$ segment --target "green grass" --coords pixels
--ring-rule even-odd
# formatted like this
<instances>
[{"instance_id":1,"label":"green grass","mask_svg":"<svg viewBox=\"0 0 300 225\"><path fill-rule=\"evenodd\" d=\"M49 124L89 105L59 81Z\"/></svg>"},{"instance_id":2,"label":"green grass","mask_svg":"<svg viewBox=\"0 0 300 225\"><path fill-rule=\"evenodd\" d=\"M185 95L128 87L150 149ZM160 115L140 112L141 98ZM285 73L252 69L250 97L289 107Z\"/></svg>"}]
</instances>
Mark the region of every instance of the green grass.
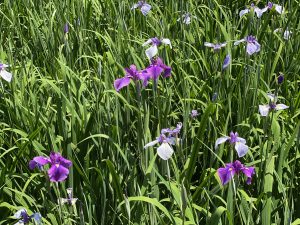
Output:
<instances>
[{"instance_id":1,"label":"green grass","mask_svg":"<svg viewBox=\"0 0 300 225\"><path fill-rule=\"evenodd\" d=\"M212 0L206 1L148 1L153 7L146 18L138 10L130 11L134 1L93 0L75 1L43 1L29 0L17 1L5 0L0 2L0 62L10 64L14 79L10 84L1 79L3 87L0 92L0 224L13 224L18 222L11 217L19 208L25 208L30 212L41 212L44 224L152 224L232 224L295 225L300 224L300 198L299 193L300 171L299 151L300 79L300 50L299 21L300 5L298 1L279 1L286 7L286 13L280 16L276 12L264 14L261 19L248 15L239 19L238 12L251 2L243 1ZM160 78L156 89L152 81L138 96L133 83L119 92L114 91L113 80L124 76L123 68L135 63L139 69L145 68L149 63L141 43L154 36L169 38L174 48L162 47L158 53L172 69L172 77L165 79ZM216 152L214 145L217 138L228 134L232 129L247 140L250 150L240 161L246 165L255 167L256 173L251 185L246 185L242 176L234 183L222 186L215 170L237 157L229 145L222 145ZM49 155L51 150L60 152L74 163L67 181L58 184L50 183L47 174L28 168L29 160L38 155ZM182 122L181 142L174 148L175 152L170 160L164 162L156 155L156 147L144 150L143 146L157 137L162 128L175 127L178 122ZM279 102L288 105L289 109L273 113L266 118L259 116L258 105L268 103L266 93L278 91ZM248 58L242 45L233 46L234 41L243 38L249 34L255 35L261 45L261 51ZM75 207L57 205L57 198L66 196L67 187L72 187L79 201ZM216 54L202 44L206 42L228 42L227 47ZM188 26L176 21L186 10L198 17ZM278 27L287 28L292 31L291 40L285 41L281 33L272 33ZM226 54L231 54L232 62L228 69L221 73L221 67ZM197 109L200 114L195 120L190 118L191 109ZM278 87L277 80L280 71L284 74L284 83ZM68 21L71 31L66 36L62 30ZM218 93L216 101L211 101L214 92ZM258 6L263 7L266 2L261 2Z\"/></svg>"}]
</instances>

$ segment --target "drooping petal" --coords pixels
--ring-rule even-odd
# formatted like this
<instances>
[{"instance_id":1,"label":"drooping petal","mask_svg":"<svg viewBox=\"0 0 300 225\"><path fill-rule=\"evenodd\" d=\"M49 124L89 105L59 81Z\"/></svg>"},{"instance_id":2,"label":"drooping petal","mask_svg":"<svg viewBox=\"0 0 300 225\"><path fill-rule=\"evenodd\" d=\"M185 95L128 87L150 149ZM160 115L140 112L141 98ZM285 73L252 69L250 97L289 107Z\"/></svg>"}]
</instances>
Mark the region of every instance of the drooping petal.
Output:
<instances>
[{"instance_id":1,"label":"drooping petal","mask_svg":"<svg viewBox=\"0 0 300 225\"><path fill-rule=\"evenodd\" d=\"M147 148L153 146L159 142L158 140L154 140L154 141L147 143L144 147L145 150Z\"/></svg>"},{"instance_id":2,"label":"drooping petal","mask_svg":"<svg viewBox=\"0 0 300 225\"><path fill-rule=\"evenodd\" d=\"M278 110L283 110L288 108L290 107L284 104L276 104L276 105L275 109Z\"/></svg>"},{"instance_id":3,"label":"drooping petal","mask_svg":"<svg viewBox=\"0 0 300 225\"><path fill-rule=\"evenodd\" d=\"M152 43L152 39L151 38L149 39L145 42L141 45L144 46L148 45Z\"/></svg>"},{"instance_id":4,"label":"drooping petal","mask_svg":"<svg viewBox=\"0 0 300 225\"><path fill-rule=\"evenodd\" d=\"M227 44L227 42L223 42L225 43L221 43L220 46L221 47L225 47Z\"/></svg>"},{"instance_id":5,"label":"drooping petal","mask_svg":"<svg viewBox=\"0 0 300 225\"><path fill-rule=\"evenodd\" d=\"M20 219L22 215L23 214L28 212L23 208L19 210L12 216L16 219Z\"/></svg>"},{"instance_id":6,"label":"drooping petal","mask_svg":"<svg viewBox=\"0 0 300 225\"><path fill-rule=\"evenodd\" d=\"M36 156L38 157L34 157L33 160L32 159L29 163L29 167L32 171L35 167L39 167L39 168L51 162L49 158L41 156Z\"/></svg>"},{"instance_id":7,"label":"drooping petal","mask_svg":"<svg viewBox=\"0 0 300 225\"><path fill-rule=\"evenodd\" d=\"M249 147L246 145L240 142L236 142L235 144L235 148L239 157L241 158L242 157L248 152Z\"/></svg>"},{"instance_id":8,"label":"drooping petal","mask_svg":"<svg viewBox=\"0 0 300 225\"><path fill-rule=\"evenodd\" d=\"M275 4L275 10L280 14L282 14L284 11L283 7L279 5Z\"/></svg>"},{"instance_id":9,"label":"drooping petal","mask_svg":"<svg viewBox=\"0 0 300 225\"><path fill-rule=\"evenodd\" d=\"M149 12L151 9L151 5L150 5L146 3L145 2L141 8L141 11L144 16L146 16Z\"/></svg>"},{"instance_id":10,"label":"drooping petal","mask_svg":"<svg viewBox=\"0 0 300 225\"><path fill-rule=\"evenodd\" d=\"M168 160L172 155L174 151L168 143L165 142L161 144L160 147L157 148L157 152L160 157L164 160Z\"/></svg>"},{"instance_id":11,"label":"drooping petal","mask_svg":"<svg viewBox=\"0 0 300 225\"><path fill-rule=\"evenodd\" d=\"M172 48L171 41L169 39L165 38L161 40L161 44L162 43L166 45L169 45L172 50Z\"/></svg>"},{"instance_id":12,"label":"drooping petal","mask_svg":"<svg viewBox=\"0 0 300 225\"><path fill-rule=\"evenodd\" d=\"M246 144L246 140L244 138L238 137L236 138L236 142L242 142L240 143Z\"/></svg>"},{"instance_id":13,"label":"drooping petal","mask_svg":"<svg viewBox=\"0 0 300 225\"><path fill-rule=\"evenodd\" d=\"M270 110L270 106L268 105L259 105L259 111L262 117L263 116L267 116Z\"/></svg>"},{"instance_id":14,"label":"drooping petal","mask_svg":"<svg viewBox=\"0 0 300 225\"><path fill-rule=\"evenodd\" d=\"M225 185L226 184L230 181L234 174L233 174L231 169L228 167L224 168L219 168L217 171L219 177L221 181L222 185Z\"/></svg>"},{"instance_id":15,"label":"drooping petal","mask_svg":"<svg viewBox=\"0 0 300 225\"><path fill-rule=\"evenodd\" d=\"M241 10L239 13L240 18L241 17L246 14L249 13L250 10L248 9L243 9L245 10Z\"/></svg>"},{"instance_id":16,"label":"drooping petal","mask_svg":"<svg viewBox=\"0 0 300 225\"><path fill-rule=\"evenodd\" d=\"M148 58L151 59L158 53L158 47L156 45L152 45L152 46L148 48L145 52Z\"/></svg>"},{"instance_id":17,"label":"drooping petal","mask_svg":"<svg viewBox=\"0 0 300 225\"><path fill-rule=\"evenodd\" d=\"M49 170L48 169L48 173L50 180L50 181L55 182L59 182L64 181L67 177L69 173L69 170L63 166L58 164L54 164L54 166L53 164Z\"/></svg>"},{"instance_id":18,"label":"drooping petal","mask_svg":"<svg viewBox=\"0 0 300 225\"><path fill-rule=\"evenodd\" d=\"M204 46L214 48L215 46L215 44L207 42L204 42Z\"/></svg>"},{"instance_id":19,"label":"drooping petal","mask_svg":"<svg viewBox=\"0 0 300 225\"><path fill-rule=\"evenodd\" d=\"M11 73L6 71L7 70L2 69L1 71L0 69L0 75L5 81L10 82L11 82L12 78L12 74Z\"/></svg>"},{"instance_id":20,"label":"drooping petal","mask_svg":"<svg viewBox=\"0 0 300 225\"><path fill-rule=\"evenodd\" d=\"M293 33L291 31L285 30L284 33L283 37L285 40L289 40L290 39L290 35Z\"/></svg>"},{"instance_id":21,"label":"drooping petal","mask_svg":"<svg viewBox=\"0 0 300 225\"><path fill-rule=\"evenodd\" d=\"M267 7L262 9L261 9L257 7L256 8L255 6L254 11L259 19L263 14L266 10L267 11L268 8Z\"/></svg>"},{"instance_id":22,"label":"drooping petal","mask_svg":"<svg viewBox=\"0 0 300 225\"><path fill-rule=\"evenodd\" d=\"M273 102L275 102L275 94L269 93L267 95L269 99Z\"/></svg>"},{"instance_id":23,"label":"drooping petal","mask_svg":"<svg viewBox=\"0 0 300 225\"><path fill-rule=\"evenodd\" d=\"M245 182L249 185L250 183L251 185L252 177L255 173L255 168L253 167L245 167L240 170L245 174L246 178L247 176L247 181Z\"/></svg>"},{"instance_id":24,"label":"drooping petal","mask_svg":"<svg viewBox=\"0 0 300 225\"><path fill-rule=\"evenodd\" d=\"M241 43L246 41L245 38L234 42L234 46L239 45Z\"/></svg>"},{"instance_id":25,"label":"drooping petal","mask_svg":"<svg viewBox=\"0 0 300 225\"><path fill-rule=\"evenodd\" d=\"M117 92L121 91L119 90L122 89L124 87L129 85L130 83L130 78L128 77L124 77L122 78L116 79L114 82L114 87Z\"/></svg>"},{"instance_id":26,"label":"drooping petal","mask_svg":"<svg viewBox=\"0 0 300 225\"><path fill-rule=\"evenodd\" d=\"M159 67L161 66L156 65L152 65L147 68L147 72L149 75L153 80L157 80L160 75L163 71L163 68Z\"/></svg>"},{"instance_id":27,"label":"drooping petal","mask_svg":"<svg viewBox=\"0 0 300 225\"><path fill-rule=\"evenodd\" d=\"M226 56L223 63L222 67L223 71L225 69L230 65L231 59L230 55L229 54L227 55Z\"/></svg>"},{"instance_id":28,"label":"drooping petal","mask_svg":"<svg viewBox=\"0 0 300 225\"><path fill-rule=\"evenodd\" d=\"M61 156L60 160L59 161L60 165L65 166L63 167L68 168L72 166L72 162L69 160Z\"/></svg>"},{"instance_id":29,"label":"drooping petal","mask_svg":"<svg viewBox=\"0 0 300 225\"><path fill-rule=\"evenodd\" d=\"M255 52L259 51L258 46L254 43L249 43L248 41L246 48L246 52L250 55L254 54Z\"/></svg>"},{"instance_id":30,"label":"drooping petal","mask_svg":"<svg viewBox=\"0 0 300 225\"><path fill-rule=\"evenodd\" d=\"M137 3L138 4L134 4L131 8L131 10L132 10L137 8L141 5Z\"/></svg>"},{"instance_id":31,"label":"drooping petal","mask_svg":"<svg viewBox=\"0 0 300 225\"><path fill-rule=\"evenodd\" d=\"M218 145L219 145L231 139L229 138L231 137L226 136L225 137L221 137L216 140L215 145L215 149L219 148L218 147Z\"/></svg>"}]
</instances>

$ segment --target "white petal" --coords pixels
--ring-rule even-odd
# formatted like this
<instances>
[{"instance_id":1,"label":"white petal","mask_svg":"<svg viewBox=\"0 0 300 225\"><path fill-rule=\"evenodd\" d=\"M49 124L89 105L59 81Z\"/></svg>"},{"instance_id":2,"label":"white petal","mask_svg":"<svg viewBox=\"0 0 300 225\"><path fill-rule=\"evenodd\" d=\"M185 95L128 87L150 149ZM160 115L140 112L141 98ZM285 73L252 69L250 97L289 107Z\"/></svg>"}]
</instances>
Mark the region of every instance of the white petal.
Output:
<instances>
[{"instance_id":1,"label":"white petal","mask_svg":"<svg viewBox=\"0 0 300 225\"><path fill-rule=\"evenodd\" d=\"M64 204L68 202L68 199L66 198L60 198L59 200L58 198L58 203L63 205Z\"/></svg>"},{"instance_id":2,"label":"white petal","mask_svg":"<svg viewBox=\"0 0 300 225\"><path fill-rule=\"evenodd\" d=\"M263 14L265 12L257 7L255 9L254 7L254 12L255 12L258 18L260 18Z\"/></svg>"},{"instance_id":3,"label":"white petal","mask_svg":"<svg viewBox=\"0 0 300 225\"><path fill-rule=\"evenodd\" d=\"M275 95L271 93L268 93L267 95L272 102L276 101L275 100Z\"/></svg>"},{"instance_id":4,"label":"white petal","mask_svg":"<svg viewBox=\"0 0 300 225\"><path fill-rule=\"evenodd\" d=\"M246 14L249 13L249 9L244 9L246 10L241 10L239 13L240 18L241 17Z\"/></svg>"},{"instance_id":5,"label":"white petal","mask_svg":"<svg viewBox=\"0 0 300 225\"><path fill-rule=\"evenodd\" d=\"M275 4L275 10L280 14L282 14L284 11L283 7L279 5Z\"/></svg>"},{"instance_id":6,"label":"white petal","mask_svg":"<svg viewBox=\"0 0 300 225\"><path fill-rule=\"evenodd\" d=\"M222 43L220 45L221 47L225 47L227 44L227 42Z\"/></svg>"},{"instance_id":7,"label":"white petal","mask_svg":"<svg viewBox=\"0 0 300 225\"><path fill-rule=\"evenodd\" d=\"M18 221L18 222L13 225L25 225L22 221Z\"/></svg>"},{"instance_id":8,"label":"white petal","mask_svg":"<svg viewBox=\"0 0 300 225\"><path fill-rule=\"evenodd\" d=\"M245 39L242 39L234 42L234 46L241 44L239 43L245 42Z\"/></svg>"},{"instance_id":9,"label":"white petal","mask_svg":"<svg viewBox=\"0 0 300 225\"><path fill-rule=\"evenodd\" d=\"M147 41L142 44L142 46L144 46L148 45L152 43L152 39L148 39Z\"/></svg>"},{"instance_id":10,"label":"white petal","mask_svg":"<svg viewBox=\"0 0 300 225\"><path fill-rule=\"evenodd\" d=\"M215 145L215 149L216 149L219 147L217 146L225 142L231 138L227 136L224 137L221 137L216 140Z\"/></svg>"},{"instance_id":11,"label":"white petal","mask_svg":"<svg viewBox=\"0 0 300 225\"><path fill-rule=\"evenodd\" d=\"M42 217L40 213L34 213L31 217L39 224L41 224L41 221Z\"/></svg>"},{"instance_id":12,"label":"white petal","mask_svg":"<svg viewBox=\"0 0 300 225\"><path fill-rule=\"evenodd\" d=\"M282 28L278 28L274 30L275 34L277 32L281 32L282 30Z\"/></svg>"},{"instance_id":13,"label":"white petal","mask_svg":"<svg viewBox=\"0 0 300 225\"><path fill-rule=\"evenodd\" d=\"M276 104L276 105L275 109L278 110L283 110L289 108L289 106L282 104Z\"/></svg>"},{"instance_id":14,"label":"white petal","mask_svg":"<svg viewBox=\"0 0 300 225\"><path fill-rule=\"evenodd\" d=\"M24 209L21 209L19 210L15 213L13 217L17 219L21 218L21 214L24 213L28 212Z\"/></svg>"},{"instance_id":15,"label":"white petal","mask_svg":"<svg viewBox=\"0 0 300 225\"><path fill-rule=\"evenodd\" d=\"M169 39L165 38L166 39L162 39L161 42L164 44L169 45L172 50L172 48L171 41Z\"/></svg>"},{"instance_id":16,"label":"white petal","mask_svg":"<svg viewBox=\"0 0 300 225\"><path fill-rule=\"evenodd\" d=\"M164 160L168 160L172 155L174 151L173 150L168 143L162 143L160 147L157 148L157 152L160 157Z\"/></svg>"},{"instance_id":17,"label":"white petal","mask_svg":"<svg viewBox=\"0 0 300 225\"><path fill-rule=\"evenodd\" d=\"M149 59L151 59L158 53L158 49L156 45L154 45L152 46L145 51L146 54Z\"/></svg>"},{"instance_id":18,"label":"white petal","mask_svg":"<svg viewBox=\"0 0 300 225\"><path fill-rule=\"evenodd\" d=\"M285 40L289 40L290 36L290 35L293 33L287 30L284 32L284 36L283 36Z\"/></svg>"},{"instance_id":19,"label":"white petal","mask_svg":"<svg viewBox=\"0 0 300 225\"><path fill-rule=\"evenodd\" d=\"M213 48L215 45L213 43L205 42L204 41L204 46Z\"/></svg>"},{"instance_id":20,"label":"white petal","mask_svg":"<svg viewBox=\"0 0 300 225\"><path fill-rule=\"evenodd\" d=\"M263 116L267 116L269 112L270 108L270 106L268 105L259 105L259 111L262 117Z\"/></svg>"},{"instance_id":21,"label":"white petal","mask_svg":"<svg viewBox=\"0 0 300 225\"><path fill-rule=\"evenodd\" d=\"M244 138L238 137L237 138L237 142L242 142L240 143L246 144L246 140Z\"/></svg>"},{"instance_id":22,"label":"white petal","mask_svg":"<svg viewBox=\"0 0 300 225\"><path fill-rule=\"evenodd\" d=\"M2 64L2 68L8 68L9 66L10 65L4 64Z\"/></svg>"},{"instance_id":23,"label":"white petal","mask_svg":"<svg viewBox=\"0 0 300 225\"><path fill-rule=\"evenodd\" d=\"M237 152L239 157L243 157L248 151L249 147L246 145L240 142L236 142L235 144L235 148Z\"/></svg>"},{"instance_id":24,"label":"white petal","mask_svg":"<svg viewBox=\"0 0 300 225\"><path fill-rule=\"evenodd\" d=\"M149 147L153 146L158 143L158 140L154 140L156 141L153 141L149 143L144 146L145 149Z\"/></svg>"},{"instance_id":25,"label":"white petal","mask_svg":"<svg viewBox=\"0 0 300 225\"><path fill-rule=\"evenodd\" d=\"M67 191L66 189L68 197L72 197L73 195L73 189L71 188L67 188Z\"/></svg>"},{"instance_id":26,"label":"white petal","mask_svg":"<svg viewBox=\"0 0 300 225\"><path fill-rule=\"evenodd\" d=\"M1 70L0 72L0 76L5 80L8 82L11 82L12 78L12 74L8 72L5 70Z\"/></svg>"},{"instance_id":27,"label":"white petal","mask_svg":"<svg viewBox=\"0 0 300 225\"><path fill-rule=\"evenodd\" d=\"M143 4L142 8L141 6L141 11L144 16L146 16L148 14L151 9L151 5L144 3L146 4Z\"/></svg>"},{"instance_id":28,"label":"white petal","mask_svg":"<svg viewBox=\"0 0 300 225\"><path fill-rule=\"evenodd\" d=\"M134 4L131 9L131 10L135 9L139 7L139 4Z\"/></svg>"}]
</instances>

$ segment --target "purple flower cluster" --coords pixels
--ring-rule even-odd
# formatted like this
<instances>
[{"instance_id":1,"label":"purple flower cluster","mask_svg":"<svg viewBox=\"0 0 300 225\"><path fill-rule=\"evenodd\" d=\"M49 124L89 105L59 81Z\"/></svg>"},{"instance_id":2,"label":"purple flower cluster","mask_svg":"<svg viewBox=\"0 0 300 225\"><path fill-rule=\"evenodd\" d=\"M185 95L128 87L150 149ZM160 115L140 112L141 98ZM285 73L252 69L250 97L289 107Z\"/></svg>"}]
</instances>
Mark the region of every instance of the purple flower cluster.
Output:
<instances>
[{"instance_id":1,"label":"purple flower cluster","mask_svg":"<svg viewBox=\"0 0 300 225\"><path fill-rule=\"evenodd\" d=\"M15 213L13 217L16 219L21 219L14 225L20 225L29 224L32 219L38 224L41 224L42 217L41 217L40 213L35 213L29 216L29 215L25 209L21 209L19 210Z\"/></svg>"}]
</instances>

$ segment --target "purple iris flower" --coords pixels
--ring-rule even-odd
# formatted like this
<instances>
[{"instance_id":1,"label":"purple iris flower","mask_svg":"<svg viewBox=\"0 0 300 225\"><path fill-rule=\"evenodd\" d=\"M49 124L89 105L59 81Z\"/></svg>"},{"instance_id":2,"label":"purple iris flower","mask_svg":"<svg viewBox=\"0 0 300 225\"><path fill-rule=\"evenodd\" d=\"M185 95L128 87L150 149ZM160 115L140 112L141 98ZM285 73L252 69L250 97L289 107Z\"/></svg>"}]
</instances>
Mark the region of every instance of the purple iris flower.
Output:
<instances>
[{"instance_id":1,"label":"purple iris flower","mask_svg":"<svg viewBox=\"0 0 300 225\"><path fill-rule=\"evenodd\" d=\"M148 39L144 44L143 42L142 46L145 46L151 44L152 46L147 49L146 50L145 52L147 56L150 60L158 53L158 47L162 44L169 45L172 50L172 48L171 41L169 39L165 38L160 39L156 37Z\"/></svg>"},{"instance_id":2,"label":"purple iris flower","mask_svg":"<svg viewBox=\"0 0 300 225\"><path fill-rule=\"evenodd\" d=\"M139 81L137 80L142 80L145 87L147 84L148 79L146 74L145 71L138 71L135 65L131 65L130 68L125 68L126 73L124 77L122 78L116 79L114 82L114 86L116 90L117 91L119 92L122 88L129 85L130 84L130 80L132 80L135 82Z\"/></svg>"},{"instance_id":3,"label":"purple iris flower","mask_svg":"<svg viewBox=\"0 0 300 225\"><path fill-rule=\"evenodd\" d=\"M79 198L73 198L73 189L71 188L67 188L67 198L60 198L59 201L60 204L64 204L75 205L78 199Z\"/></svg>"},{"instance_id":4,"label":"purple iris flower","mask_svg":"<svg viewBox=\"0 0 300 225\"><path fill-rule=\"evenodd\" d=\"M279 85L283 83L284 79L284 74L283 73L279 73L279 75L277 79L277 82Z\"/></svg>"},{"instance_id":5,"label":"purple iris flower","mask_svg":"<svg viewBox=\"0 0 300 225\"><path fill-rule=\"evenodd\" d=\"M8 82L11 82L12 78L12 74L6 71L6 67L7 68L10 66L5 64L0 63L0 76L5 80Z\"/></svg>"},{"instance_id":6,"label":"purple iris flower","mask_svg":"<svg viewBox=\"0 0 300 225\"><path fill-rule=\"evenodd\" d=\"M161 132L160 136L156 138L157 139L149 143L144 146L145 149L149 147L153 146L159 143L161 145L157 148L157 152L161 159L162 158L164 160L168 160L172 155L174 152L173 148L169 145L175 145L178 138L177 137L182 127L182 123L178 123L176 128L173 129L167 128L162 129Z\"/></svg>"},{"instance_id":7,"label":"purple iris flower","mask_svg":"<svg viewBox=\"0 0 300 225\"><path fill-rule=\"evenodd\" d=\"M260 51L260 47L261 47L257 40L254 36L251 35L247 36L247 37L235 42L234 43L235 46L241 44L239 43L245 42L247 43L246 48L246 53L247 51L248 55L250 55L255 54L253 53L258 52Z\"/></svg>"},{"instance_id":8,"label":"purple iris flower","mask_svg":"<svg viewBox=\"0 0 300 225\"><path fill-rule=\"evenodd\" d=\"M193 18L197 19L197 17L196 16L192 16L191 13L187 12L183 14L182 17L182 18L177 19L177 21L181 21L181 19L183 23L187 25L189 25L191 22L191 18Z\"/></svg>"},{"instance_id":9,"label":"purple iris flower","mask_svg":"<svg viewBox=\"0 0 300 225\"><path fill-rule=\"evenodd\" d=\"M208 47L213 48L214 51L216 52L220 50L221 48L226 46L227 44L227 42L214 44L213 43L205 42L204 41L204 46Z\"/></svg>"},{"instance_id":10,"label":"purple iris flower","mask_svg":"<svg viewBox=\"0 0 300 225\"><path fill-rule=\"evenodd\" d=\"M17 219L21 219L14 225L20 225L29 224L32 219L33 219L38 223L36 224L41 224L41 220L42 218L40 214L41 213L35 213L30 216L28 214L26 210L25 209L21 209L19 210L14 214L14 218Z\"/></svg>"},{"instance_id":11,"label":"purple iris flower","mask_svg":"<svg viewBox=\"0 0 300 225\"><path fill-rule=\"evenodd\" d=\"M199 114L197 110L192 110L190 114L192 118L196 118Z\"/></svg>"},{"instance_id":12,"label":"purple iris flower","mask_svg":"<svg viewBox=\"0 0 300 225\"><path fill-rule=\"evenodd\" d=\"M270 103L266 105L259 105L259 111L262 117L263 115L264 117L268 115L271 110L277 110L275 111L282 110L289 108L290 107L284 104L276 104L276 97L272 94L267 94L268 98L270 99Z\"/></svg>"},{"instance_id":13,"label":"purple iris flower","mask_svg":"<svg viewBox=\"0 0 300 225\"><path fill-rule=\"evenodd\" d=\"M221 137L217 139L215 145L215 149L217 149L219 145L227 141L229 141L230 144L234 144L235 146L235 150L236 150L239 157L241 157L245 156L248 151L249 147L246 144L246 140L240 137L239 137L237 132L230 132L230 136L227 136Z\"/></svg>"},{"instance_id":14,"label":"purple iris flower","mask_svg":"<svg viewBox=\"0 0 300 225\"><path fill-rule=\"evenodd\" d=\"M255 168L253 167L247 167L244 165L238 160L234 161L236 162L226 164L226 167L224 168L219 168L217 171L218 175L221 180L222 184L223 185L227 184L234 176L235 175L239 175L240 172L245 173L243 174L247 177L247 181L245 182L249 185L250 183L251 185L252 177L255 173Z\"/></svg>"},{"instance_id":15,"label":"purple iris flower","mask_svg":"<svg viewBox=\"0 0 300 225\"><path fill-rule=\"evenodd\" d=\"M67 22L64 26L64 32L65 34L69 33L69 24Z\"/></svg>"},{"instance_id":16,"label":"purple iris flower","mask_svg":"<svg viewBox=\"0 0 300 225\"><path fill-rule=\"evenodd\" d=\"M148 14L151 9L151 5L147 4L146 1L139 1L135 4L134 4L132 8L131 9L131 10L136 9L137 9L137 8L141 10L142 13L145 17Z\"/></svg>"},{"instance_id":17,"label":"purple iris flower","mask_svg":"<svg viewBox=\"0 0 300 225\"><path fill-rule=\"evenodd\" d=\"M151 61L151 65L149 66L144 70L143 71L143 75L144 83L146 86L149 79L157 80L162 73L163 75L163 77L166 78L171 76L171 67L168 66L163 63L162 59L158 57L159 58L153 59Z\"/></svg>"},{"instance_id":18,"label":"purple iris flower","mask_svg":"<svg viewBox=\"0 0 300 225\"><path fill-rule=\"evenodd\" d=\"M72 161L68 160L61 156L61 154L56 152L52 152L51 151L49 159L48 157L40 156L34 157L29 163L29 167L32 171L35 167L38 167L39 169L43 167L44 165L49 164L51 165L49 171L48 169L48 174L51 182L59 182L64 181L67 177L69 173L69 169L68 168L72 165Z\"/></svg>"},{"instance_id":19,"label":"purple iris flower","mask_svg":"<svg viewBox=\"0 0 300 225\"><path fill-rule=\"evenodd\" d=\"M222 68L224 70L230 65L231 59L230 55L229 54L227 55L226 56L223 63Z\"/></svg>"}]
</instances>

